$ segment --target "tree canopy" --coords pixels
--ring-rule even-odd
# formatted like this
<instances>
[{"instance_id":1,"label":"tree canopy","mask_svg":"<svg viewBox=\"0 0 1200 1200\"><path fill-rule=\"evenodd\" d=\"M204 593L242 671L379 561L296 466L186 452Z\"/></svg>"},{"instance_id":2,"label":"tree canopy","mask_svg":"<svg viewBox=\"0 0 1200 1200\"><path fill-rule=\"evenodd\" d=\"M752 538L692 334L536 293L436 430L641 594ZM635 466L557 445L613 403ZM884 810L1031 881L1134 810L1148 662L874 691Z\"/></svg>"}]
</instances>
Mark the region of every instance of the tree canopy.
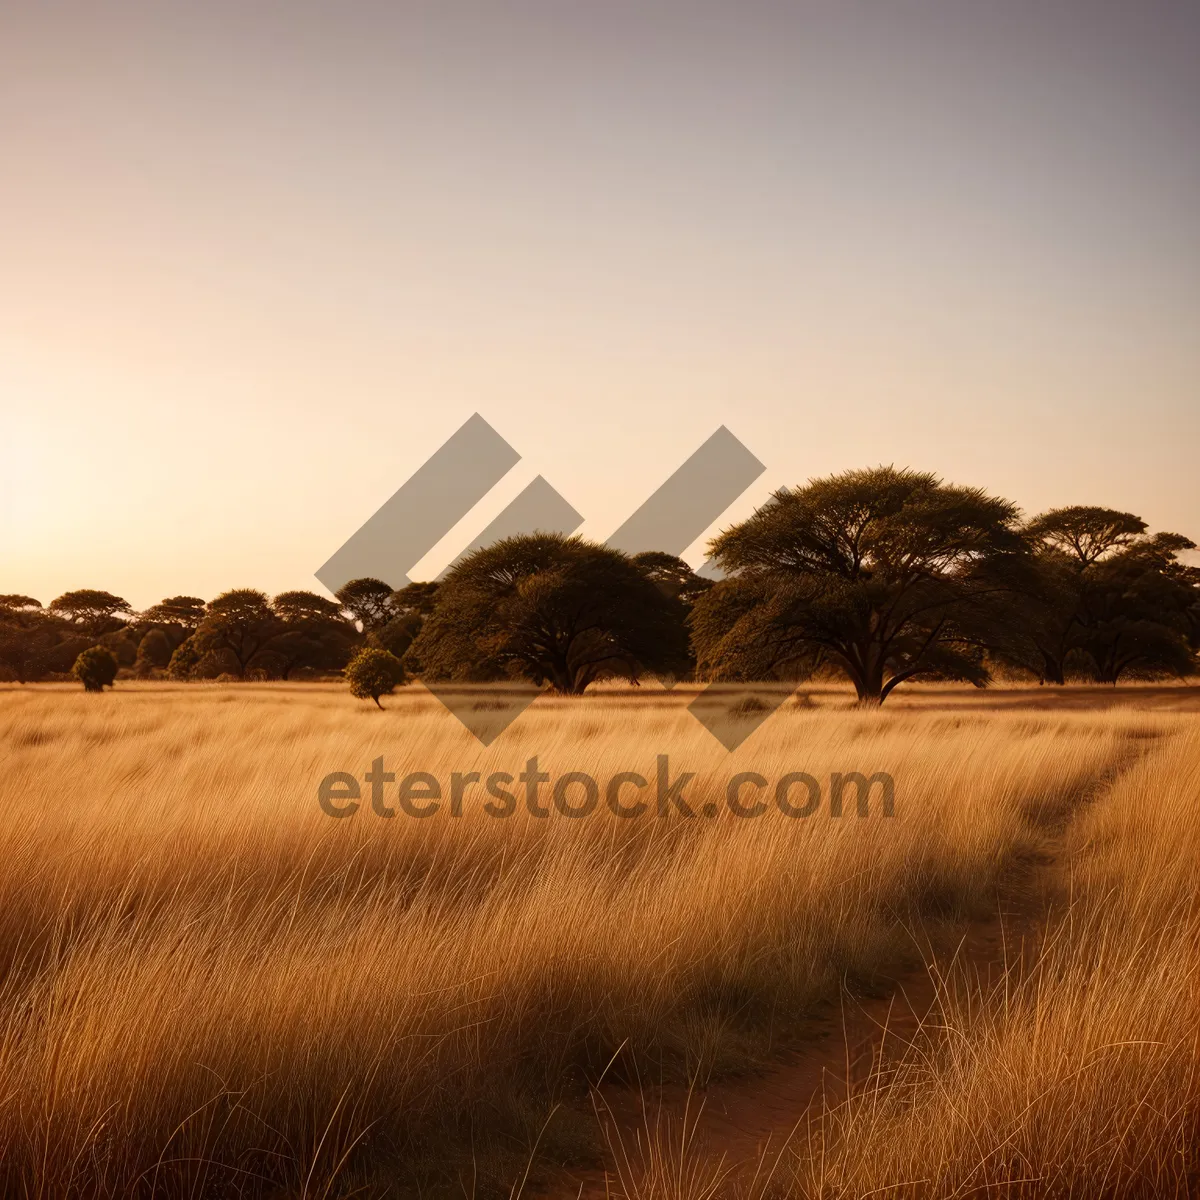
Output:
<instances>
[{"instance_id":1,"label":"tree canopy","mask_svg":"<svg viewBox=\"0 0 1200 1200\"><path fill-rule=\"evenodd\" d=\"M966 680L981 686L990 678L983 656L995 598L1011 586L1009 577L1019 574L1023 547L1016 506L976 489L947 485L931 474L883 467L840 474L776 493L757 513L714 539L710 551L728 577L696 600L691 620L699 666L720 678L800 677L825 664L835 664L851 679L861 702L881 703L899 683L922 676Z\"/></svg>"},{"instance_id":2,"label":"tree canopy","mask_svg":"<svg viewBox=\"0 0 1200 1200\"><path fill-rule=\"evenodd\" d=\"M194 636L195 647L201 655L224 661L229 671L242 678L281 630L281 622L272 609L267 595L255 589L243 588L223 592L208 604L205 616Z\"/></svg>"},{"instance_id":3,"label":"tree canopy","mask_svg":"<svg viewBox=\"0 0 1200 1200\"><path fill-rule=\"evenodd\" d=\"M198 597L181 595L166 598L140 614L140 622L148 624L177 625L192 633L204 618L206 608L205 601Z\"/></svg>"},{"instance_id":4,"label":"tree canopy","mask_svg":"<svg viewBox=\"0 0 1200 1200\"><path fill-rule=\"evenodd\" d=\"M100 692L106 687L112 686L118 672L118 661L111 651L102 646L93 646L81 652L73 663L72 673L83 685L86 692Z\"/></svg>"},{"instance_id":5,"label":"tree canopy","mask_svg":"<svg viewBox=\"0 0 1200 1200\"><path fill-rule=\"evenodd\" d=\"M380 697L389 694L397 687L406 682L406 673L400 660L385 650L364 645L348 662L343 671L351 692L357 698L371 700L381 709Z\"/></svg>"},{"instance_id":6,"label":"tree canopy","mask_svg":"<svg viewBox=\"0 0 1200 1200\"><path fill-rule=\"evenodd\" d=\"M1173 533L1147 534L1145 521L1133 514L1091 506L1078 506L1046 512L1030 521L1025 529L1032 565L1027 584L1010 601L1006 630L995 647L1000 657L1032 671L1038 678L1062 685L1070 673L1114 684L1122 677L1185 674L1193 668L1200 622L1200 573L1179 561L1180 553L1195 548L1191 540Z\"/></svg>"},{"instance_id":7,"label":"tree canopy","mask_svg":"<svg viewBox=\"0 0 1200 1200\"><path fill-rule=\"evenodd\" d=\"M1072 506L1049 511L1032 520L1027 527L1028 534L1045 548L1057 550L1084 567L1091 565L1136 541L1146 531L1146 522L1133 514L1095 506Z\"/></svg>"},{"instance_id":8,"label":"tree canopy","mask_svg":"<svg viewBox=\"0 0 1200 1200\"><path fill-rule=\"evenodd\" d=\"M688 662L684 610L678 599L665 594L643 569L619 551L578 538L551 534L535 534L509 538L477 551L457 564L441 585L437 603L409 652L431 679L472 680L523 678L567 694L580 694L595 681L611 676L636 680L644 672L676 672Z\"/></svg>"},{"instance_id":9,"label":"tree canopy","mask_svg":"<svg viewBox=\"0 0 1200 1200\"><path fill-rule=\"evenodd\" d=\"M361 624L364 633L369 633L385 625L396 614L392 599L395 590L386 582L373 578L365 577L351 580L336 592L337 600L353 620Z\"/></svg>"},{"instance_id":10,"label":"tree canopy","mask_svg":"<svg viewBox=\"0 0 1200 1200\"><path fill-rule=\"evenodd\" d=\"M997 670L1016 670L1042 681L1154 679L1197 672L1200 649L1200 568L1188 564L1195 543L1176 532L1152 532L1137 514L1088 504L1057 508L1025 521L1009 501L917 471L880 467L836 474L777 492L758 511L713 539L710 550L723 577L714 584L674 554L652 550L631 556L581 538L539 533L507 539L466 556L439 582L414 582L395 590L378 578L353 579L332 598L304 589L275 595L242 587L205 602L196 596L172 595L136 615L122 596L96 589L69 590L46 606L21 593L0 595L0 678L21 681L66 677L81 652L97 645L138 678L295 678L299 672L340 672L362 648L382 652L430 682L528 680L573 695L608 677L637 681L645 674L754 681L839 673L851 680L862 703L878 704L908 679L949 679L985 685Z\"/></svg>"},{"instance_id":11,"label":"tree canopy","mask_svg":"<svg viewBox=\"0 0 1200 1200\"><path fill-rule=\"evenodd\" d=\"M120 628L125 618L133 616L133 611L126 600L109 592L93 589L80 589L65 593L52 601L48 607L48 611L80 627L88 636L97 637L104 633Z\"/></svg>"}]
</instances>

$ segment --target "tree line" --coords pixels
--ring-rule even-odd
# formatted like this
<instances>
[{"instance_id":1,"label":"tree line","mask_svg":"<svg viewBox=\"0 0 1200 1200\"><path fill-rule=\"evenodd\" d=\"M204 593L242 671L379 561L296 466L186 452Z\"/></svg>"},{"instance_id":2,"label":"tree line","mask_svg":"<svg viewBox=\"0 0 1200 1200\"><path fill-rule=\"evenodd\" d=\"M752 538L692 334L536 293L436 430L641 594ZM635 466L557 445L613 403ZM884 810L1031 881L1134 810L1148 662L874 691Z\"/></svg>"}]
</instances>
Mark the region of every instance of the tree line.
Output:
<instances>
[{"instance_id":1,"label":"tree line","mask_svg":"<svg viewBox=\"0 0 1200 1200\"><path fill-rule=\"evenodd\" d=\"M413 583L397 590L377 579L352 580L331 599L304 590L269 596L252 588L228 591L210 601L175 595L138 614L118 595L87 589L69 592L44 606L26 595L0 596L0 671L21 682L74 672L86 685L121 668L142 679L285 679L345 671L355 693L375 700L411 676L467 682L523 679L574 695L609 677L637 681L645 675L744 681L847 677L864 703L882 703L899 684L916 679L954 680L985 686L1000 671L1051 683L1184 677L1197 671L1200 648L1200 571L1180 558L1196 545L1182 534L1151 532L1137 515L1100 507L1071 506L1025 520L1015 505L977 489L950 485L927 473L882 467L845 472L779 491L749 518L718 535L709 548L723 578L703 579L676 556L655 551L631 556L581 538L539 533L506 539L465 557L440 583Z\"/></svg>"}]
</instances>

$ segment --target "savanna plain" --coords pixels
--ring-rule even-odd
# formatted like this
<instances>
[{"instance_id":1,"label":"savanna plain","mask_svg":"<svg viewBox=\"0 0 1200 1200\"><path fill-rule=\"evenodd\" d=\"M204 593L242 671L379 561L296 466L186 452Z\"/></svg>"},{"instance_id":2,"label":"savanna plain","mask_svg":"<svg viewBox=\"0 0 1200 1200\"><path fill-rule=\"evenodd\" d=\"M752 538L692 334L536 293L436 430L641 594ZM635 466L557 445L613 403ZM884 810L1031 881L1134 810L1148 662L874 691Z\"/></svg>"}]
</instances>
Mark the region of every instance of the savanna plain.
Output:
<instances>
[{"instance_id":1,"label":"savanna plain","mask_svg":"<svg viewBox=\"0 0 1200 1200\"><path fill-rule=\"evenodd\" d=\"M1200 1194L1200 711L1195 687L913 689L868 712L839 688L801 689L730 753L686 711L695 689L608 688L578 699L542 697L486 748L420 686L401 689L380 712L333 685L127 683L98 696L51 684L0 687L3 825L0 832L0 1192L17 1197L625 1196L630 1200L780 1197L1187 1196ZM627 771L651 781L648 811L622 818L601 803L587 817L488 814L479 785L428 817L378 815L364 781L358 811L333 818L317 802L321 781L335 771L363 778L378 758L387 774L519 774L532 756L551 778L584 771L601 783ZM729 810L727 784L740 772L775 781L803 771L825 789L814 812L798 818L770 803L753 819ZM878 788L833 816L828 785L834 772L886 773L895 784L891 816ZM896 1027L853 1064L844 1027L852 1010ZM652 788L663 755L696 816L656 809ZM736 1107L750 1133L739 1142L717 1118ZM502 702L480 688L479 710Z\"/></svg>"}]
</instances>

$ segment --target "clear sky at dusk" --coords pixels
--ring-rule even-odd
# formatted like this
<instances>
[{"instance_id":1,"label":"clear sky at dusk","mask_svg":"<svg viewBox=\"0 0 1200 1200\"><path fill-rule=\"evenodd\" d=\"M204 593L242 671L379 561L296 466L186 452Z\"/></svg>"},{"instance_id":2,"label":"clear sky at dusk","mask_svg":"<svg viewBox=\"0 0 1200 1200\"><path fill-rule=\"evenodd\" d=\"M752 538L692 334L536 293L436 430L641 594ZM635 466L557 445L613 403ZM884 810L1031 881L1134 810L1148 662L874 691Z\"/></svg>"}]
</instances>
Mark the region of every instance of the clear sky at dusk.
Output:
<instances>
[{"instance_id":1,"label":"clear sky at dusk","mask_svg":"<svg viewBox=\"0 0 1200 1200\"><path fill-rule=\"evenodd\" d=\"M581 532L603 539L717 426L725 423L768 467L727 519L745 514L775 487L847 467L896 462L989 488L1033 511L1073 502L1116 505L1200 540L1200 10L1194 3L979 0L799 3L250 3L0 2L0 402L3 463L0 588L49 599L70 587L105 587L143 607L166 594L317 586L312 572L471 412L480 411L524 460L425 564L430 577L539 472L588 518Z\"/></svg>"}]
</instances>

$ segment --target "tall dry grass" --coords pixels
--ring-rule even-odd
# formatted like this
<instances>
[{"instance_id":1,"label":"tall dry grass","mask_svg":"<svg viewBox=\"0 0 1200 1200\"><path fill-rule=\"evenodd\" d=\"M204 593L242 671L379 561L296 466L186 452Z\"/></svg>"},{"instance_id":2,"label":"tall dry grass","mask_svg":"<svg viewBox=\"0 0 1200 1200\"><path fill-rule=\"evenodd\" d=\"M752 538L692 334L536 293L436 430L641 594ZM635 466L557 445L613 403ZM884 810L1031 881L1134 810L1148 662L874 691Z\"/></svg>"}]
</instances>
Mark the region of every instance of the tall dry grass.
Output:
<instances>
[{"instance_id":1,"label":"tall dry grass","mask_svg":"<svg viewBox=\"0 0 1200 1200\"><path fill-rule=\"evenodd\" d=\"M1162 740L1074 823L1066 837L1058 903L1032 967L1014 964L996 987L982 990L961 979L944 980L942 1013L900 1063L880 1072L853 1098L825 1115L799 1159L789 1194L803 1197L926 1196L1184 1197L1200 1194L1200 751L1200 734L1193 721Z\"/></svg>"},{"instance_id":2,"label":"tall dry grass","mask_svg":"<svg viewBox=\"0 0 1200 1200\"><path fill-rule=\"evenodd\" d=\"M38 688L0 692L5 822L0 832L0 1176L6 1196L280 1193L309 1196L376 1191L441 1163L450 1176L461 1166L449 1153L506 1133L521 1156L540 1133L547 1108L617 1057L694 1077L753 1059L819 996L910 951L914 924L952 922L986 902L992 882L1101 774L1125 763L1145 736L1172 727L1170 717L1068 715L867 713L786 707L730 756L684 713L685 696L541 701L488 750L475 743L437 703L413 690L381 715L336 688L129 686L102 697ZM653 773L659 753L696 776L688 798L720 800L730 774L887 770L896 780L896 816L783 818L641 819L488 818L469 799L461 817L331 820L317 808L317 782L331 770L362 774L380 754L391 771L518 771L533 753L548 772Z\"/></svg>"}]
</instances>

